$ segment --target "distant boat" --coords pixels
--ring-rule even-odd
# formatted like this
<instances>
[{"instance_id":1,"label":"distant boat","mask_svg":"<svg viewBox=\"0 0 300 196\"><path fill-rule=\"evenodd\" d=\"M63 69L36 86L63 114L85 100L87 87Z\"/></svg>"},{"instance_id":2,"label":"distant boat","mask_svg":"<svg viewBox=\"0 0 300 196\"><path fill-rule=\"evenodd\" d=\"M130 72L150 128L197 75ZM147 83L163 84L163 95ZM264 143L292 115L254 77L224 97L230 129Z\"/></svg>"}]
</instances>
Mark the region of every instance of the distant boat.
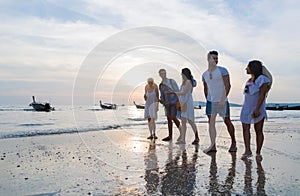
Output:
<instances>
[{"instance_id":1,"label":"distant boat","mask_svg":"<svg viewBox=\"0 0 300 196\"><path fill-rule=\"evenodd\" d=\"M39 103L35 101L35 98L36 97L32 96L33 102L28 105L31 106L37 111L47 111L45 112L53 111L54 109L54 107L52 107L51 108L50 103L46 102L47 103Z\"/></svg>"},{"instance_id":2,"label":"distant boat","mask_svg":"<svg viewBox=\"0 0 300 196\"><path fill-rule=\"evenodd\" d=\"M136 104L134 100L133 102L137 109L145 109L145 105L143 104Z\"/></svg>"},{"instance_id":3,"label":"distant boat","mask_svg":"<svg viewBox=\"0 0 300 196\"><path fill-rule=\"evenodd\" d=\"M267 110L275 110L279 111L286 110L300 110L300 104L267 104L266 109Z\"/></svg>"},{"instance_id":4,"label":"distant boat","mask_svg":"<svg viewBox=\"0 0 300 196\"><path fill-rule=\"evenodd\" d=\"M98 102L100 103L100 107L103 109L117 109L117 108L116 104L108 103L103 103L103 105L101 100Z\"/></svg>"}]
</instances>

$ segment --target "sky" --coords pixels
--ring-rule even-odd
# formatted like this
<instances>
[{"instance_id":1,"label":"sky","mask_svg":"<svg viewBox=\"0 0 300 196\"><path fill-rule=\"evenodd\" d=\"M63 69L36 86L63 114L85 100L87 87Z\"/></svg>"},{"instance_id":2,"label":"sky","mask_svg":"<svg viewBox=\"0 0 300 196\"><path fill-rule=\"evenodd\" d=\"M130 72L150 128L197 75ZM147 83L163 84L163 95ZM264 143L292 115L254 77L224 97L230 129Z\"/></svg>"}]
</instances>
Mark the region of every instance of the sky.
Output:
<instances>
[{"instance_id":1,"label":"sky","mask_svg":"<svg viewBox=\"0 0 300 196\"><path fill-rule=\"evenodd\" d=\"M161 82L158 73L158 68L167 68L168 76L176 79L177 83L181 84L180 71L183 67L190 67L198 83L194 91L194 100L205 101L201 79L201 75L208 66L204 59L208 50L217 50L219 54L219 65L226 67L230 72L232 87L229 97L229 101L242 104L244 83L249 77L245 71L248 61L255 59L261 60L273 75L273 85L266 102L300 102L300 90L297 84L300 74L298 70L300 59L300 45L299 41L300 29L298 22L300 15L300 1L263 0L259 1L217 0L166 0L162 1L154 0L130 0L126 1L116 0L103 1L89 0L31 0L27 1L11 0L1 0L0 5L0 104L9 105L21 104L26 105L31 102L31 96L35 95L37 100L48 101L55 105L66 104L71 106L76 96L76 104L95 104L100 100L127 104L133 101L142 102L143 88L148 77L153 77L156 83ZM155 26L155 31L140 32L136 31L131 35L132 29L147 29ZM191 61L197 53L200 61ZM199 47L194 51L191 46Z\"/></svg>"}]
</instances>

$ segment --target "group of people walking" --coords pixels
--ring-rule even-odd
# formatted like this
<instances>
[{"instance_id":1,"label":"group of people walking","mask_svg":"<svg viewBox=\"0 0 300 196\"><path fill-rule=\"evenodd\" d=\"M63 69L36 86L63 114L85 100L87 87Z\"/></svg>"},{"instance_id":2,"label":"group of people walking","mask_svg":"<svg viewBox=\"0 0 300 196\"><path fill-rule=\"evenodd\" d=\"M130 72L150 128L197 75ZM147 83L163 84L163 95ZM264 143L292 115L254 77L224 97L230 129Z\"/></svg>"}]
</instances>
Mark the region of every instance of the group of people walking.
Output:
<instances>
[{"instance_id":1,"label":"group of people walking","mask_svg":"<svg viewBox=\"0 0 300 196\"><path fill-rule=\"evenodd\" d=\"M167 78L167 74L165 69L159 69L159 75L162 80L159 85L155 84L153 78L149 78L145 87L144 99L146 100L145 111L145 117L148 121L150 135L147 139L157 139L156 132L155 121L157 118L157 112L159 107L159 103L163 104L168 123L169 135L161 140L165 141L169 141L173 139L173 121L180 132L176 144L185 144L187 126L187 122L191 125L195 138L192 144L199 144L199 137L197 127L195 123L194 105L192 93L197 84L189 68L185 68L181 70L182 81L180 89L174 79ZM203 151L206 153L216 152L216 117L218 113L223 119L231 139L231 145L228 152L236 152L237 150L235 135L235 129L230 118L230 108L228 100L228 96L231 86L229 73L226 68L218 65L218 51L210 51L207 56L208 65L208 69L203 73L202 78L204 93L206 100L206 114L208 118L208 127L211 143L209 147ZM241 112L240 119L242 123L245 151L241 158L246 158L252 155L250 147L250 126L253 122L256 135L257 146L256 153L257 158L262 159L261 154L261 149L264 141L263 128L264 121L267 116L265 108L265 101L266 95L271 86L272 80L272 76L260 61L254 60L249 62L246 71L251 77L246 83L244 91L244 101Z\"/></svg>"}]
</instances>

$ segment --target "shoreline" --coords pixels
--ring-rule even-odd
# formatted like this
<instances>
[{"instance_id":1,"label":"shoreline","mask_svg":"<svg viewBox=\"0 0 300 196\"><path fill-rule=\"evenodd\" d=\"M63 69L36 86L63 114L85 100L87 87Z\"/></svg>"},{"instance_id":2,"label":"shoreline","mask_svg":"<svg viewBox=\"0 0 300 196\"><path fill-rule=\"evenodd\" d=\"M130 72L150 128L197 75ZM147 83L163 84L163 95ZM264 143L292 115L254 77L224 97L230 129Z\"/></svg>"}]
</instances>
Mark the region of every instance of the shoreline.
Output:
<instances>
[{"instance_id":1,"label":"shoreline","mask_svg":"<svg viewBox=\"0 0 300 196\"><path fill-rule=\"evenodd\" d=\"M289 127L290 131L283 129L281 125L275 125L267 122L265 126L265 142L262 150L263 162L257 162L254 156L245 161L239 159L244 150L241 132L241 126L235 122L238 153L227 153L231 141L223 124L217 124L218 135L217 140L217 153L207 155L201 151L209 145L209 139L206 124L197 124L200 135L200 144L198 149L190 143L194 140L192 130L188 127L186 145L176 145L175 141L179 132L174 128L174 138L172 142L164 142L160 140L167 134L166 125L159 125L157 134L159 139L154 143L146 139L148 132L146 126L139 126L121 129L73 134L52 135L37 137L15 138L1 139L0 152L1 175L0 194L24 195L41 194L64 195L81 194L110 195L181 194L204 195L215 193L220 194L234 194L238 195L249 194L288 195L299 194L300 177L298 172L300 160L298 151L300 135L297 127ZM252 131L251 149L255 152L255 135ZM283 130L278 133L274 129Z\"/></svg>"}]
</instances>

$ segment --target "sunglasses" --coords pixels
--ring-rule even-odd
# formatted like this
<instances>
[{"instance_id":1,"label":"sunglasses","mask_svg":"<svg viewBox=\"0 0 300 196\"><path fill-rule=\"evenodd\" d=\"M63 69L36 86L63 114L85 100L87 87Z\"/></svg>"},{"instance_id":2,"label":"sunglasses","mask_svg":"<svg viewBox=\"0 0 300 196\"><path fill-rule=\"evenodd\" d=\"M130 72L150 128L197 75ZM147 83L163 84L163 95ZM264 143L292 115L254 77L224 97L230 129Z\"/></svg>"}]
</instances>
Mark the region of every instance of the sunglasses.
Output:
<instances>
[{"instance_id":1,"label":"sunglasses","mask_svg":"<svg viewBox=\"0 0 300 196\"><path fill-rule=\"evenodd\" d=\"M214 78L212 77L212 73L209 73L209 74L210 79Z\"/></svg>"},{"instance_id":2,"label":"sunglasses","mask_svg":"<svg viewBox=\"0 0 300 196\"><path fill-rule=\"evenodd\" d=\"M246 85L244 91L244 93L249 93L249 85Z\"/></svg>"}]
</instances>

